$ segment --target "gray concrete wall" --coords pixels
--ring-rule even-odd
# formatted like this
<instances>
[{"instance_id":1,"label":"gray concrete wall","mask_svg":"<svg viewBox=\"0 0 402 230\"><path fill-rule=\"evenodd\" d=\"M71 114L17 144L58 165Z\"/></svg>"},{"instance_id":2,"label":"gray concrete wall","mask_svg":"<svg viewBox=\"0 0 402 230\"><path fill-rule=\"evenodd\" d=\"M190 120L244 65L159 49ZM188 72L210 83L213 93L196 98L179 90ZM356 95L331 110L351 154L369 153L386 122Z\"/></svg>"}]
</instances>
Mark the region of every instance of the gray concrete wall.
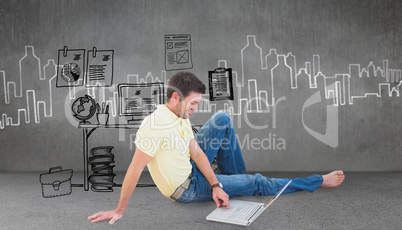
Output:
<instances>
[{"instance_id":1,"label":"gray concrete wall","mask_svg":"<svg viewBox=\"0 0 402 230\"><path fill-rule=\"evenodd\" d=\"M82 170L82 130L77 128L78 122L71 115L70 107L74 99L89 93L98 102L113 101L119 83L126 83L129 75L135 75L148 82L157 78L168 79L179 70L170 70L165 65L165 34L191 34L191 49L192 71L208 86L208 72L222 65L233 69L234 101L209 102L207 95L198 112L190 120L195 124L202 124L216 111L225 109L231 113L248 171L320 171L338 169L349 171L401 171L401 111L400 95L402 34L400 23L402 19L402 6L400 1L319 1L153 1L0 1L0 99L1 129L0 170L13 171L43 171L53 166ZM95 46L99 50L114 50L113 85L105 88L57 87L56 67L59 52L65 45L70 49L85 49L85 54ZM89 139L89 148L102 145L114 145L116 171L127 169L134 152L134 130L101 129L94 132ZM115 102L111 107L110 123L125 123L125 118L117 117ZM96 123L95 116L89 121ZM153 77L146 77L149 72Z\"/></svg>"}]
</instances>

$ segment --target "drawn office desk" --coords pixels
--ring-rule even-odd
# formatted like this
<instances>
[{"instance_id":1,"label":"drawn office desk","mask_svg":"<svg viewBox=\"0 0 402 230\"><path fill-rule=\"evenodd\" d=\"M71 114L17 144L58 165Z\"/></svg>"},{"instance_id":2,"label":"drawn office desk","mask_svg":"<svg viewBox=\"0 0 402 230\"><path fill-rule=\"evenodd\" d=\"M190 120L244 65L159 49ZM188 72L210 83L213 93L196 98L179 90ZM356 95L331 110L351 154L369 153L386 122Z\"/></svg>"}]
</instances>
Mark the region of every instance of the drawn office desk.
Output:
<instances>
[{"instance_id":1,"label":"drawn office desk","mask_svg":"<svg viewBox=\"0 0 402 230\"><path fill-rule=\"evenodd\" d=\"M107 125L91 124L81 124L77 127L83 129L83 145L84 167L84 182L83 186L85 191L89 190L89 174L88 153L88 139L93 132L98 128L102 128L109 129L107 128L122 129L138 129L140 125L136 124L111 124ZM75 187L82 187L79 185L75 185ZM119 184L114 187L120 187L121 185L120 186Z\"/></svg>"}]
</instances>

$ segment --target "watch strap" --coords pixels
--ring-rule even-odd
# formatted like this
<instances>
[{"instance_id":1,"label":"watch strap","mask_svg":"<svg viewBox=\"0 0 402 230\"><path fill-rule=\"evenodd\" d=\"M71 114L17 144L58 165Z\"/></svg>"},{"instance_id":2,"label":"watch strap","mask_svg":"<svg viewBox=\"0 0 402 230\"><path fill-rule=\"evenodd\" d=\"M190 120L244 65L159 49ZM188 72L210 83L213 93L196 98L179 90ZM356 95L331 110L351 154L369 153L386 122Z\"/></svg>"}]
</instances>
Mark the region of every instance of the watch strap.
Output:
<instances>
[{"instance_id":1,"label":"watch strap","mask_svg":"<svg viewBox=\"0 0 402 230\"><path fill-rule=\"evenodd\" d=\"M213 188L218 187L220 187L220 183L216 183L211 185L211 190L213 190Z\"/></svg>"}]
</instances>

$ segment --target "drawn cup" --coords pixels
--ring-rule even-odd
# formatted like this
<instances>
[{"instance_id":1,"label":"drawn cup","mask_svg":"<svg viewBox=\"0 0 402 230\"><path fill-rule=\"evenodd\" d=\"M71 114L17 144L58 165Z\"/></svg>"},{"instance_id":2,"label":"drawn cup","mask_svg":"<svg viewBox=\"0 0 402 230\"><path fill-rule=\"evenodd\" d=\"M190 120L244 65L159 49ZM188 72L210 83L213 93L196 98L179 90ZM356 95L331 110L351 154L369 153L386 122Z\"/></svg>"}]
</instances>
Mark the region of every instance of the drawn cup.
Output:
<instances>
[{"instance_id":1,"label":"drawn cup","mask_svg":"<svg viewBox=\"0 0 402 230\"><path fill-rule=\"evenodd\" d=\"M97 119L99 124L103 125L107 125L108 121L109 115L108 113L97 113Z\"/></svg>"}]
</instances>

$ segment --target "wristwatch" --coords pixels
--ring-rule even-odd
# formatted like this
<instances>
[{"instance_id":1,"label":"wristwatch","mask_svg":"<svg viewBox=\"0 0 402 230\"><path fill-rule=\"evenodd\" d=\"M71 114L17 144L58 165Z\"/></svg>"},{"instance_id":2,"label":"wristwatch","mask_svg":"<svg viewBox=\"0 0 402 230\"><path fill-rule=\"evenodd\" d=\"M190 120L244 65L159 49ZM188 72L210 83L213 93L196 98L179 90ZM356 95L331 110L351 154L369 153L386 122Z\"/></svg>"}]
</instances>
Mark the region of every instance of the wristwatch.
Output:
<instances>
[{"instance_id":1,"label":"wristwatch","mask_svg":"<svg viewBox=\"0 0 402 230\"><path fill-rule=\"evenodd\" d=\"M223 190L223 185L220 183L215 183L217 184L212 184L211 186L211 190L213 190L213 188L218 187L222 188Z\"/></svg>"}]
</instances>

